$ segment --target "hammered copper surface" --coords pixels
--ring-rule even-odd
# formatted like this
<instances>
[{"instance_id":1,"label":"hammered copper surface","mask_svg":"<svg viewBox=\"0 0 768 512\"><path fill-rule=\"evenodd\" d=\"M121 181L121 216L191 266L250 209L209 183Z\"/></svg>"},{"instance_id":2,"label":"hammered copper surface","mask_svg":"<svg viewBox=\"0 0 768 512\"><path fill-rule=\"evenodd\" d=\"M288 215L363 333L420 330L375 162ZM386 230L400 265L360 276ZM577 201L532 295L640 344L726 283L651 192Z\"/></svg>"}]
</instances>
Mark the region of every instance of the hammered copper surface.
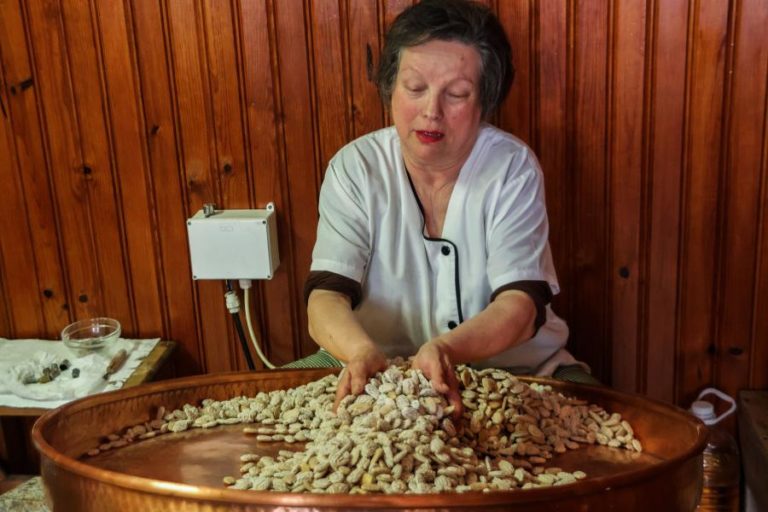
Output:
<instances>
[{"instance_id":1,"label":"hammered copper surface","mask_svg":"<svg viewBox=\"0 0 768 512\"><path fill-rule=\"evenodd\" d=\"M42 455L42 476L53 510L122 511L144 510L151 511L361 510L384 509L445 510L625 511L630 510L693 511L700 491L700 456L706 436L703 425L681 410L665 404L603 388L547 380L554 388L621 413L633 426L646 451L640 454L599 446L590 446L555 457L550 463L571 471L581 468L590 477L573 485L522 491L428 495L340 495L296 494L229 490L220 483L223 476L237 474L242 452L273 453L284 446L256 442L253 437L243 435L241 424L160 436L90 458L79 458L103 436L148 419L159 405L175 408L207 398L221 399L299 385L327 374L329 370L292 370L203 376L159 383L85 398L44 415L33 428L33 438Z\"/></svg>"}]
</instances>

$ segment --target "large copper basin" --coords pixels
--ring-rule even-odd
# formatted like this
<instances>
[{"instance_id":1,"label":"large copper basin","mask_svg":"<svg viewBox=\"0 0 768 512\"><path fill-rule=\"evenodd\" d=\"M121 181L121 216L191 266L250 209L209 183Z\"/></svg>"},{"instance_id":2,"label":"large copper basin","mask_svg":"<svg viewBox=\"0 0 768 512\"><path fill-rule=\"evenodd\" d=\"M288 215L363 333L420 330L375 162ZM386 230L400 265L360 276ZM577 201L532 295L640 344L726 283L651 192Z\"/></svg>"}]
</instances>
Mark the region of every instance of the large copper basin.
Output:
<instances>
[{"instance_id":1,"label":"large copper basin","mask_svg":"<svg viewBox=\"0 0 768 512\"><path fill-rule=\"evenodd\" d=\"M177 408L186 403L198 404L204 398L222 399L300 385L328 374L329 370L292 370L199 376L140 386L81 399L46 414L36 422L31 435L41 455L41 472L49 505L55 511L158 511L371 510L596 511L693 511L701 490L701 455L706 439L705 426L685 412L670 405L604 388L553 381L545 382L567 394L595 402L610 411L621 413L632 425L645 450L642 454L591 445L553 458L552 464L570 471L582 469L589 477L572 485L509 492L417 495L330 495L243 491L228 489L221 482L222 476L238 474L240 454L247 452L269 453L279 448L244 435L240 425L162 435L87 459L80 456L98 444L102 437L151 418L157 407Z\"/></svg>"}]
</instances>

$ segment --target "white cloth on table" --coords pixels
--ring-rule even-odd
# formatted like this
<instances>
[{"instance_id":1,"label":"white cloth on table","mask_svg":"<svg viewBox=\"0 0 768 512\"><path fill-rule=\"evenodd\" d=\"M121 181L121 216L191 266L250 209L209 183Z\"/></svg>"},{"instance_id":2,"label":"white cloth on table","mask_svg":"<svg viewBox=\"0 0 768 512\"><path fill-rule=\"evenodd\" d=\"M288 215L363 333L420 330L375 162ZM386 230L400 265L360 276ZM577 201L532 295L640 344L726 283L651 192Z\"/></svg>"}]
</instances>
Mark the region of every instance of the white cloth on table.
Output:
<instances>
[{"instance_id":1,"label":"white cloth on table","mask_svg":"<svg viewBox=\"0 0 768 512\"><path fill-rule=\"evenodd\" d=\"M0 338L0 406L40 408L54 408L73 400L99 392L109 391L119 389L157 344L160 339L119 339L109 347L83 355L74 351L59 341L32 339L8 339ZM70 367L48 383L23 384L24 376L30 373L40 375L41 369L54 363L61 363L66 358L70 363ZM106 380L102 379L113 356L121 349L127 350L128 356L123 366ZM72 369L79 368L79 376L74 378Z\"/></svg>"}]
</instances>

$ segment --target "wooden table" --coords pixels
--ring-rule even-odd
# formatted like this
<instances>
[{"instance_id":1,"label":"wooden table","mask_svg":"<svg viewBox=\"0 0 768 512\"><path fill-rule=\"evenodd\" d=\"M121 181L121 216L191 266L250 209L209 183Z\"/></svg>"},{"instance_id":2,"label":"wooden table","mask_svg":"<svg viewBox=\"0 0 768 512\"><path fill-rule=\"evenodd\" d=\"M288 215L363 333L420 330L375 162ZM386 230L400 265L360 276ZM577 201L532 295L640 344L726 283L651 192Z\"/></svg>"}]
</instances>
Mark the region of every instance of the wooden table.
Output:
<instances>
[{"instance_id":1,"label":"wooden table","mask_svg":"<svg viewBox=\"0 0 768 512\"><path fill-rule=\"evenodd\" d=\"M0 406L0 458L2 469L9 473L34 474L39 473L38 466L39 462L36 451L31 443L29 436L34 421L49 410L44 408L23 408ZM155 375L174 350L176 345L175 341L161 340L146 357L123 384L123 388L135 386L152 380Z\"/></svg>"}]
</instances>

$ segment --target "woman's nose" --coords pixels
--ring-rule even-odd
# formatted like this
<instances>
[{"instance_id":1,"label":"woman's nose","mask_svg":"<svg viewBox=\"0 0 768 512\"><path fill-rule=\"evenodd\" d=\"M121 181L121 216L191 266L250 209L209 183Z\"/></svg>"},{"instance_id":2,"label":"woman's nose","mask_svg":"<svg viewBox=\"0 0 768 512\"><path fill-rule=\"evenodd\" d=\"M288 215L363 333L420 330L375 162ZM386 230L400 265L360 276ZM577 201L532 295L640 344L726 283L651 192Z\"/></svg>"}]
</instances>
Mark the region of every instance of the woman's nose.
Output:
<instances>
[{"instance_id":1,"label":"woman's nose","mask_svg":"<svg viewBox=\"0 0 768 512\"><path fill-rule=\"evenodd\" d=\"M424 117L428 119L438 119L442 117L442 110L439 95L435 94L429 94L425 99L424 107L422 112Z\"/></svg>"}]
</instances>

